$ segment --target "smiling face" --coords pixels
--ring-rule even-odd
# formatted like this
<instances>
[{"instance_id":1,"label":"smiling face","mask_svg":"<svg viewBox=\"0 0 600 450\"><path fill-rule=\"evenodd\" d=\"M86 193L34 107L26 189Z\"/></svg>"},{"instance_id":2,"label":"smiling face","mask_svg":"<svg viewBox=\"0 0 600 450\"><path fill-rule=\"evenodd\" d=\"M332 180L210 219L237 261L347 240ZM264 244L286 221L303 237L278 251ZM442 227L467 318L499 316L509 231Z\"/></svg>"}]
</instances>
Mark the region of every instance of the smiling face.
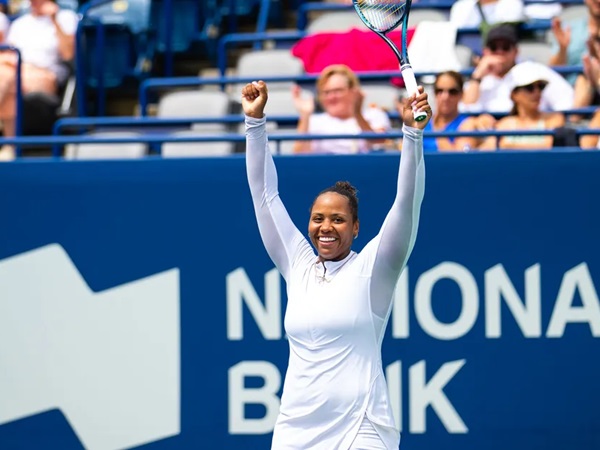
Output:
<instances>
[{"instance_id":1,"label":"smiling face","mask_svg":"<svg viewBox=\"0 0 600 450\"><path fill-rule=\"evenodd\" d=\"M353 215L348 198L335 192L325 192L317 197L312 207L308 228L308 232L312 243L317 251L320 260L338 261L346 257L349 253L354 237L358 234L359 226L358 220L354 220Z\"/></svg>"},{"instance_id":2,"label":"smiling face","mask_svg":"<svg viewBox=\"0 0 600 450\"><path fill-rule=\"evenodd\" d=\"M356 83L352 77L346 71L346 69L336 69L335 67L322 76L317 85L319 102L327 114L342 119L346 119L354 115L354 104L356 101L356 94L357 90Z\"/></svg>"}]
</instances>

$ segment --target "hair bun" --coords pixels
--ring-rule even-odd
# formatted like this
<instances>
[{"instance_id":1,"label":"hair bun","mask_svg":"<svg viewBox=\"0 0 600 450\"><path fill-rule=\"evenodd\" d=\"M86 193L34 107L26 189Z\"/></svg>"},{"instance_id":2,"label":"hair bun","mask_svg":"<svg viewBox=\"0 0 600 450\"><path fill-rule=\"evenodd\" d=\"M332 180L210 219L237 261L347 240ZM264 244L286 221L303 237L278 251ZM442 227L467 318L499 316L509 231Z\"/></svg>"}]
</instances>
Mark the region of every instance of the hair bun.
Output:
<instances>
[{"instance_id":1,"label":"hair bun","mask_svg":"<svg viewBox=\"0 0 600 450\"><path fill-rule=\"evenodd\" d=\"M350 182L346 181L337 181L335 185L335 187L337 190L349 192L352 196L356 195L358 191L357 190Z\"/></svg>"}]
</instances>

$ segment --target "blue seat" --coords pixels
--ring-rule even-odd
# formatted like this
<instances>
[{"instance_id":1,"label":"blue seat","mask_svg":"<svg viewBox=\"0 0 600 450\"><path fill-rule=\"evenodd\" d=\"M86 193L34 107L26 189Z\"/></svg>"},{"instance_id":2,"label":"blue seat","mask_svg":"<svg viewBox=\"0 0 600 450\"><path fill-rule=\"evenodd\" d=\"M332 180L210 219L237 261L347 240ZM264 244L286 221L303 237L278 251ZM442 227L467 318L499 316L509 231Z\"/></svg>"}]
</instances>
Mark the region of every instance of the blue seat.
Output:
<instances>
[{"instance_id":1,"label":"blue seat","mask_svg":"<svg viewBox=\"0 0 600 450\"><path fill-rule=\"evenodd\" d=\"M78 96L78 109L80 115L85 115L85 97L88 89L96 89L98 100L97 113L103 115L106 89L119 88L131 81L138 82L150 74L154 52L154 37L150 29L150 0L94 0L84 5L81 10L81 18L77 32L77 65L76 69Z\"/></svg>"},{"instance_id":2,"label":"blue seat","mask_svg":"<svg viewBox=\"0 0 600 450\"><path fill-rule=\"evenodd\" d=\"M133 76L137 58L135 47L135 37L127 25L110 24L101 26L104 36L99 36L96 26L84 25L80 35L81 54L85 55L84 62L85 83L89 87L97 88L101 86L105 88L113 88L121 86L127 77Z\"/></svg>"},{"instance_id":3,"label":"blue seat","mask_svg":"<svg viewBox=\"0 0 600 450\"><path fill-rule=\"evenodd\" d=\"M212 61L216 60L217 39L221 32L221 15L217 0L153 0L151 5L150 18L151 27L156 37L156 50L165 56L165 75L170 76L173 71L173 61L176 54L192 53L197 56L202 53Z\"/></svg>"},{"instance_id":4,"label":"blue seat","mask_svg":"<svg viewBox=\"0 0 600 450\"><path fill-rule=\"evenodd\" d=\"M160 52L165 52L170 46L170 50L177 53L187 52L199 33L201 17L200 12L200 2L196 0L171 0L171 13L172 20L170 28L167 26L165 8L168 4L162 0L154 0L151 6L151 23L156 36L156 50Z\"/></svg>"},{"instance_id":5,"label":"blue seat","mask_svg":"<svg viewBox=\"0 0 600 450\"><path fill-rule=\"evenodd\" d=\"M257 32L261 32L266 31L267 25L267 21L273 23L278 27L284 27L284 20L283 9L281 0L219 0L219 6L220 12L227 24L227 33L233 33L237 32L237 25L240 20L257 16Z\"/></svg>"},{"instance_id":6,"label":"blue seat","mask_svg":"<svg viewBox=\"0 0 600 450\"><path fill-rule=\"evenodd\" d=\"M150 12L151 0L95 0L88 3L83 7L81 12L85 19L94 19L104 24L117 24L124 25L130 28L131 32L135 34L144 33L148 31L150 26Z\"/></svg>"}]
</instances>

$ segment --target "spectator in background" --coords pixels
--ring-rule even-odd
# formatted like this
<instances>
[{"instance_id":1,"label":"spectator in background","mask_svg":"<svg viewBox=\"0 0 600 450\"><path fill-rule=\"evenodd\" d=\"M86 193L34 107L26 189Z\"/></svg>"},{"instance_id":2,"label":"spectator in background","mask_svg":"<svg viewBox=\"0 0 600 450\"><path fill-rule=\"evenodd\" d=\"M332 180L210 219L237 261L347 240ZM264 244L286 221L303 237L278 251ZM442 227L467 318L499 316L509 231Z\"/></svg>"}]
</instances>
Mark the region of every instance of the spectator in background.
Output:
<instances>
[{"instance_id":1,"label":"spectator in background","mask_svg":"<svg viewBox=\"0 0 600 450\"><path fill-rule=\"evenodd\" d=\"M485 130L493 129L495 120L490 114L483 114L477 117L459 113L459 105L463 92L463 78L460 73L453 71L447 71L438 74L434 83L435 103L435 111L431 121L425 126L424 131L462 131ZM477 148L481 142L476 137L460 137L456 138L448 137L424 137L424 152L464 151Z\"/></svg>"},{"instance_id":2,"label":"spectator in background","mask_svg":"<svg viewBox=\"0 0 600 450\"><path fill-rule=\"evenodd\" d=\"M496 130L552 130L564 126L565 122L564 114L557 112L541 112L540 107L543 92L548 85L545 75L542 71L536 70L536 66L518 65L511 71L510 83L511 99L513 103L513 107L509 115L500 119L496 125ZM496 146L496 137L490 137L482 144L481 149L491 149L495 148L504 149L550 149L553 145L553 135L512 135L500 137Z\"/></svg>"},{"instance_id":3,"label":"spectator in background","mask_svg":"<svg viewBox=\"0 0 600 450\"><path fill-rule=\"evenodd\" d=\"M525 20L523 0L458 0L452 6L450 12L450 22L458 28L475 28L479 27L483 24L490 26L502 23L517 23Z\"/></svg>"},{"instance_id":4,"label":"spectator in background","mask_svg":"<svg viewBox=\"0 0 600 450\"><path fill-rule=\"evenodd\" d=\"M5 39L10 25L10 21L8 17L8 6L6 0L0 0L0 44L4 44Z\"/></svg>"},{"instance_id":5,"label":"spectator in background","mask_svg":"<svg viewBox=\"0 0 600 450\"><path fill-rule=\"evenodd\" d=\"M580 139L580 145L582 149L600 149L600 135L582 135ZM600 129L600 109L594 115L590 122L589 121L588 127L592 129Z\"/></svg>"},{"instance_id":6,"label":"spectator in background","mask_svg":"<svg viewBox=\"0 0 600 450\"><path fill-rule=\"evenodd\" d=\"M562 20L558 17L554 17L551 23L552 41L554 52L548 63L552 66L573 65L579 65L583 56L586 52L586 42L589 34L596 34L600 23L600 6L596 6L596 0L585 0L589 15L588 17L581 17L563 24ZM572 76L572 81L574 82L576 76Z\"/></svg>"},{"instance_id":7,"label":"spectator in background","mask_svg":"<svg viewBox=\"0 0 600 450\"><path fill-rule=\"evenodd\" d=\"M554 40L555 53L550 60L550 65L579 65L583 63L585 69L584 74L573 74L568 77L569 81L574 85L574 107L579 108L600 103L600 97L597 91L598 78L594 78L590 70L591 59L598 59L598 53L595 46L600 36L600 2L596 0L584 0L588 11L588 16L575 19L564 25L559 18L554 18L552 22L552 29Z\"/></svg>"},{"instance_id":8,"label":"spectator in background","mask_svg":"<svg viewBox=\"0 0 600 450\"><path fill-rule=\"evenodd\" d=\"M508 112L512 109L511 93L513 83L510 79L510 73L513 67L522 65L541 74L548 83L542 94L540 107L542 111L558 111L572 108L574 95L572 86L559 74L547 66L539 63L528 61L517 64L518 48L518 39L515 27L507 24L503 24L494 27L488 32L482 57L474 69L470 81L466 86L461 107L463 111L478 112L486 111L491 112Z\"/></svg>"},{"instance_id":9,"label":"spectator in background","mask_svg":"<svg viewBox=\"0 0 600 450\"><path fill-rule=\"evenodd\" d=\"M6 39L6 43L20 49L22 61L22 93L40 92L55 94L60 84L68 77L68 70L62 62L74 59L75 50L75 35L78 19L76 14L69 10L61 10L52 0L30 0L30 12L19 17L11 24ZM15 136L16 94L16 54L8 51L0 54L0 119L3 125L3 133L5 137ZM13 146L4 146L0 152L0 159L10 159L15 156Z\"/></svg>"},{"instance_id":10,"label":"spectator in background","mask_svg":"<svg viewBox=\"0 0 600 450\"><path fill-rule=\"evenodd\" d=\"M299 114L297 133L322 134L358 134L362 132L384 132L391 128L389 117L381 108L363 106L364 95L361 91L359 81L355 73L346 65L337 64L326 67L321 73L316 84L318 101L323 109L322 113L315 113L315 103L313 98L302 98L300 86L293 86L293 95L295 106ZM358 139L325 139L310 141L299 141L295 143L294 151L298 153L320 153L349 154L369 151L371 145L384 142L384 140L372 142Z\"/></svg>"},{"instance_id":11,"label":"spectator in background","mask_svg":"<svg viewBox=\"0 0 600 450\"><path fill-rule=\"evenodd\" d=\"M584 78L585 85L579 85L580 91L577 90L578 86L576 84L576 100L580 102L584 99L583 97L585 94L590 101L586 104L580 106L587 106L590 104L598 104L600 97L600 33L599 35L590 37L588 41L589 54L584 55L582 61L584 70L584 74L580 77ZM581 98L577 98L578 94Z\"/></svg>"},{"instance_id":12,"label":"spectator in background","mask_svg":"<svg viewBox=\"0 0 600 450\"><path fill-rule=\"evenodd\" d=\"M596 105L600 104L600 35L590 35L586 43L588 48L588 53L584 54L581 61L583 65L583 74L577 75L574 90L574 108L584 108L592 105ZM583 117L579 115L571 115L569 119L572 122L582 121Z\"/></svg>"}]
</instances>

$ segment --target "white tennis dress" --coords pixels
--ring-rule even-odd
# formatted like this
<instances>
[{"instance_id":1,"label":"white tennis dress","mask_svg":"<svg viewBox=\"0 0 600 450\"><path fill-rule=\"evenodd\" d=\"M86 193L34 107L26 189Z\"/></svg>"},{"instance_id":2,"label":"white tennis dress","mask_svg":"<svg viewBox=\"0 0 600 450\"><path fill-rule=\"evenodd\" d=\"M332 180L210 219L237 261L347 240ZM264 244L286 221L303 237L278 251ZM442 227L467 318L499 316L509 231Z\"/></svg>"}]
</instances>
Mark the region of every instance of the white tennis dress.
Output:
<instances>
[{"instance_id":1,"label":"white tennis dress","mask_svg":"<svg viewBox=\"0 0 600 450\"><path fill-rule=\"evenodd\" d=\"M360 253L351 252L344 260L319 262L311 244L292 222L279 196L275 165L267 144L265 120L246 117L247 148L246 161L248 178L259 228L266 250L287 283L288 302L284 323L290 346L290 353L279 413L273 435L272 450L301 450L398 449L400 436L394 422L381 360L381 345L390 312L393 290L412 249L416 237L420 207L424 191L424 165L422 153L422 131L404 126L404 140L395 200L378 235L369 242ZM357 442L373 442L372 429L377 431L379 442L361 445Z\"/></svg>"}]
</instances>

